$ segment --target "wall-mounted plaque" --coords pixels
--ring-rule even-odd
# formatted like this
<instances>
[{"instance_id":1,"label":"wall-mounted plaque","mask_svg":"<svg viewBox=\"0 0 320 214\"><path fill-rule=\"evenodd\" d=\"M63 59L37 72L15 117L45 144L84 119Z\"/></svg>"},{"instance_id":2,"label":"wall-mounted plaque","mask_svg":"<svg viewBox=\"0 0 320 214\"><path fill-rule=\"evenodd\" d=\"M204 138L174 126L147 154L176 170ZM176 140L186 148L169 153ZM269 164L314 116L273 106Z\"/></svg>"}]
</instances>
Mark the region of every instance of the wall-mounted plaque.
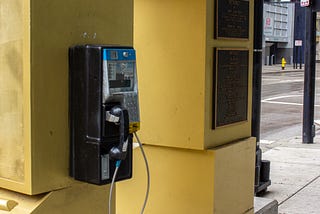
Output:
<instances>
[{"instance_id":1,"label":"wall-mounted plaque","mask_svg":"<svg viewBox=\"0 0 320 214\"><path fill-rule=\"evenodd\" d=\"M214 76L214 83L215 85L213 93L213 129L219 127L236 123L244 121L247 121L248 103L248 79L249 51L241 49L215 49L215 53Z\"/></svg>"},{"instance_id":2,"label":"wall-mounted plaque","mask_svg":"<svg viewBox=\"0 0 320 214\"><path fill-rule=\"evenodd\" d=\"M249 39L249 0L216 0L216 21L214 22L216 26L215 29L216 29L215 38L245 39Z\"/></svg>"}]
</instances>

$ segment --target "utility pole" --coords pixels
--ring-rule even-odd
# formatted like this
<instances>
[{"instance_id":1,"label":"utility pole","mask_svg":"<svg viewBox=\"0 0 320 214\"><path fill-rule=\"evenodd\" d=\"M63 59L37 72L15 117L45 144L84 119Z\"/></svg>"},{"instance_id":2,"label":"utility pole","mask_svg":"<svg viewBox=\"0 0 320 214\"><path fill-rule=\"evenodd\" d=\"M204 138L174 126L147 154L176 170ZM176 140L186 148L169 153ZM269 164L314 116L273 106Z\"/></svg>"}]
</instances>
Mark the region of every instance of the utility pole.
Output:
<instances>
[{"instance_id":1,"label":"utility pole","mask_svg":"<svg viewBox=\"0 0 320 214\"><path fill-rule=\"evenodd\" d=\"M260 192L258 191L260 184L260 174L261 168L262 152L259 145L260 137L260 131L261 109L261 95L262 73L262 44L263 22L263 0L254 0L254 41L253 64L253 79L252 102L252 126L251 130L252 132L252 136L256 137L256 151L255 174L255 193Z\"/></svg>"},{"instance_id":2,"label":"utility pole","mask_svg":"<svg viewBox=\"0 0 320 214\"><path fill-rule=\"evenodd\" d=\"M254 45L253 62L254 60L253 69L253 88L252 103L253 101L252 110L252 136L256 137L258 143L260 140L260 131L261 109L261 96L262 74L262 44L263 22L263 0L255 0L254 3L255 7L254 14Z\"/></svg>"},{"instance_id":3,"label":"utility pole","mask_svg":"<svg viewBox=\"0 0 320 214\"><path fill-rule=\"evenodd\" d=\"M260 146L260 131L261 109L261 97L262 75L262 45L263 23L263 10L264 0L254 0L254 41L253 64L253 80L252 109L252 125L251 129L252 133L252 136L256 137L256 151L255 174L255 194L260 194L258 193L264 192L271 183L269 178L270 166L270 161L262 161L262 152Z\"/></svg>"},{"instance_id":4,"label":"utility pole","mask_svg":"<svg viewBox=\"0 0 320 214\"><path fill-rule=\"evenodd\" d=\"M309 7L305 7L305 41L305 63L304 84L304 88L303 111L303 143L311 144L315 135L314 116L314 111L315 89L315 72L316 50L316 14L311 6L307 6Z\"/></svg>"}]
</instances>

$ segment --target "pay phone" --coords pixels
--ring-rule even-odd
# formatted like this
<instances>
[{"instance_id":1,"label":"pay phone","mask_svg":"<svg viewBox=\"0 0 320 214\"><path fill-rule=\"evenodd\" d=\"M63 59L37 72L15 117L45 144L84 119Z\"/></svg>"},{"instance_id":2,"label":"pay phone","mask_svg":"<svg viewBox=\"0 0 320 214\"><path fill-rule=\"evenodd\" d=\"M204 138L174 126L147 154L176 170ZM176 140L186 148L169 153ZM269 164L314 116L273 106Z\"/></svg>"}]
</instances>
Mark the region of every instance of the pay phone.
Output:
<instances>
[{"instance_id":1,"label":"pay phone","mask_svg":"<svg viewBox=\"0 0 320 214\"><path fill-rule=\"evenodd\" d=\"M117 176L116 181L132 178L132 141L133 133L139 130L139 113L135 50L131 47L87 45L73 46L69 50L69 91L70 139L70 172L71 176L78 180L100 185L110 183L118 160L122 160Z\"/></svg>"}]
</instances>

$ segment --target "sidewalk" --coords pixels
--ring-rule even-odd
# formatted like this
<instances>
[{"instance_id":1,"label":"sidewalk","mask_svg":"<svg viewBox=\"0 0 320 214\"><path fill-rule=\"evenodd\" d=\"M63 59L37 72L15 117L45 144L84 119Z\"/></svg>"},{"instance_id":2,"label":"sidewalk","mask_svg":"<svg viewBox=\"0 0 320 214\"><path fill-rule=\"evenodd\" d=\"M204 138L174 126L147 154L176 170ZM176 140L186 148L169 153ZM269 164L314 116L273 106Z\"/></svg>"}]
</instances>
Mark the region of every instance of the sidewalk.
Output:
<instances>
[{"instance_id":1,"label":"sidewalk","mask_svg":"<svg viewBox=\"0 0 320 214\"><path fill-rule=\"evenodd\" d=\"M264 74L267 73L273 73L290 72L299 72L304 71L304 66L303 64L301 69L300 70L300 66L298 63L298 68L296 69L293 68L293 64L287 64L284 70L282 70L281 64L276 64L271 66L267 65L263 65L262 67L262 71Z\"/></svg>"},{"instance_id":2,"label":"sidewalk","mask_svg":"<svg viewBox=\"0 0 320 214\"><path fill-rule=\"evenodd\" d=\"M278 200L278 210L279 214L320 214L320 205L319 201L320 197L320 137L314 137L314 144L302 144L302 140L301 137L294 137L290 139L284 139L273 142L260 143L263 151L263 159L271 161L271 168L270 175L272 184L267 191L262 197L265 198Z\"/></svg>"}]
</instances>

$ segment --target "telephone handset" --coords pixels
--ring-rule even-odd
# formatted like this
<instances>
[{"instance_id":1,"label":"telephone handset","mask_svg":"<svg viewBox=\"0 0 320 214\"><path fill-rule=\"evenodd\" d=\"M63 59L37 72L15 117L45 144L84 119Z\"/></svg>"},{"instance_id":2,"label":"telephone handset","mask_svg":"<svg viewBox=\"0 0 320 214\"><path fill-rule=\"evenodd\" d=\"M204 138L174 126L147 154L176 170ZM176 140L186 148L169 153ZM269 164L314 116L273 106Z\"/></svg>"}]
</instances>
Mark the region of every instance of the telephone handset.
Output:
<instances>
[{"instance_id":1,"label":"telephone handset","mask_svg":"<svg viewBox=\"0 0 320 214\"><path fill-rule=\"evenodd\" d=\"M111 112L107 112L108 116L106 117L107 121L111 122L115 121L115 122L119 127L120 138L119 139L119 144L114 146L110 149L109 154L111 159L121 160L125 160L128 148L128 142L133 140L132 139L132 134L129 135L129 120L128 111L123 109L119 106L115 106L109 111Z\"/></svg>"}]
</instances>

